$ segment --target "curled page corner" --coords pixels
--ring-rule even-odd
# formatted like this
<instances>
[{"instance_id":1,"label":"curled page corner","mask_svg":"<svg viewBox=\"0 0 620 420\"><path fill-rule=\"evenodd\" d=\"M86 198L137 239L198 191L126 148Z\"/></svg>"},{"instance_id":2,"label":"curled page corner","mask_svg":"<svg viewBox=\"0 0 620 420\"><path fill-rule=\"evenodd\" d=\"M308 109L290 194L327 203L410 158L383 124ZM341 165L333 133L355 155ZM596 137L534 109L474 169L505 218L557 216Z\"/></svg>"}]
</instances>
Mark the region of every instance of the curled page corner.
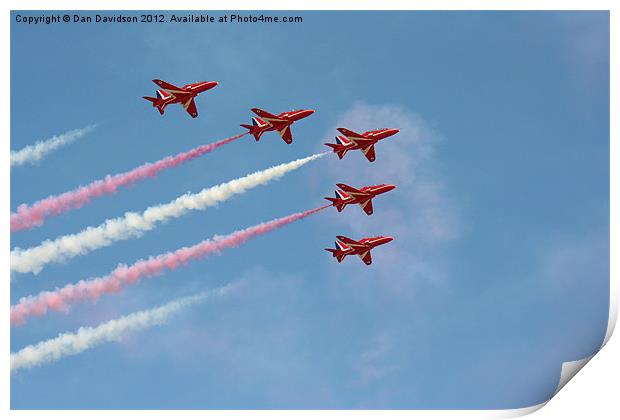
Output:
<instances>
[{"instance_id":1,"label":"curled page corner","mask_svg":"<svg viewBox=\"0 0 620 420\"><path fill-rule=\"evenodd\" d=\"M606 345L613 333L617 321L618 311L618 302L617 294L614 293L613 286L613 282L610 283L610 305L608 323L606 333L600 348L591 355L575 361L563 362L559 382L551 398L557 394L581 369Z\"/></svg>"},{"instance_id":2,"label":"curled page corner","mask_svg":"<svg viewBox=\"0 0 620 420\"><path fill-rule=\"evenodd\" d=\"M515 418L525 416L541 409L579 372L598 352L598 351L592 355L582 359L573 361L565 362L562 365L559 382L551 397L541 403L528 407L518 409L504 410L495 418Z\"/></svg>"},{"instance_id":3,"label":"curled page corner","mask_svg":"<svg viewBox=\"0 0 620 420\"><path fill-rule=\"evenodd\" d=\"M606 332L601 348L605 346L611 337L615 329L616 324L618 316L618 309L620 297L618 291L617 285L615 281L610 280L610 301L609 316L607 328Z\"/></svg>"},{"instance_id":4,"label":"curled page corner","mask_svg":"<svg viewBox=\"0 0 620 420\"><path fill-rule=\"evenodd\" d=\"M521 417L537 411L546 405L551 399L557 395L564 386L607 344L614 331L618 314L618 303L616 295L613 292L613 285L610 294L610 307L608 324L606 333L603 341L599 349L589 356L578 360L563 362L558 384L552 396L547 400L535 405L518 409L505 410L501 411L501 415L495 418L512 418Z\"/></svg>"},{"instance_id":5,"label":"curled page corner","mask_svg":"<svg viewBox=\"0 0 620 420\"><path fill-rule=\"evenodd\" d=\"M554 392L552 397L556 395L582 368L599 352L597 351L592 355L585 358L573 361L565 362L562 365L561 373L559 382Z\"/></svg>"},{"instance_id":6,"label":"curled page corner","mask_svg":"<svg viewBox=\"0 0 620 420\"><path fill-rule=\"evenodd\" d=\"M503 419L512 418L522 417L533 413L537 411L546 405L549 400L540 403L532 406L522 408L514 409L510 409L498 411L494 417L495 418Z\"/></svg>"}]
</instances>

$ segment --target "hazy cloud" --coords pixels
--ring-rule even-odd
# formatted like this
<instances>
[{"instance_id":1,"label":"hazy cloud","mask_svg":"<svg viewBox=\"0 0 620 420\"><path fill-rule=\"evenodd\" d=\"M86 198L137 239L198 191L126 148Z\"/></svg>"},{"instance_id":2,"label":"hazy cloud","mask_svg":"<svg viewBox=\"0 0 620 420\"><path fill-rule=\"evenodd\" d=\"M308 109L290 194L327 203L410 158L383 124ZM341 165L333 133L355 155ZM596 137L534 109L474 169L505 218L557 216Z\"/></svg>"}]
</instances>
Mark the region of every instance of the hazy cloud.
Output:
<instances>
[{"instance_id":1,"label":"hazy cloud","mask_svg":"<svg viewBox=\"0 0 620 420\"><path fill-rule=\"evenodd\" d=\"M401 129L400 133L381 142L376 146L377 160L370 164L359 151L352 151L345 158L330 165L321 184L330 186L341 181L355 187L381 183L394 183L398 188L374 200L375 215L367 216L358 207L348 208L342 213L332 212L325 219L334 226L334 236L338 234L350 235L355 238L379 235L392 235L396 240L375 252L372 270L362 266L351 268L360 276L384 279L386 287L398 293L412 291L412 280L422 280L433 283L441 282L444 277L444 268L435 254L442 244L459 238L460 228L458 208L451 197L442 177L440 168L434 158L436 145L441 138L420 115L397 105L374 105L358 102L340 117L327 132L326 136L333 137L336 127L346 127L358 132L387 127Z\"/></svg>"}]
</instances>

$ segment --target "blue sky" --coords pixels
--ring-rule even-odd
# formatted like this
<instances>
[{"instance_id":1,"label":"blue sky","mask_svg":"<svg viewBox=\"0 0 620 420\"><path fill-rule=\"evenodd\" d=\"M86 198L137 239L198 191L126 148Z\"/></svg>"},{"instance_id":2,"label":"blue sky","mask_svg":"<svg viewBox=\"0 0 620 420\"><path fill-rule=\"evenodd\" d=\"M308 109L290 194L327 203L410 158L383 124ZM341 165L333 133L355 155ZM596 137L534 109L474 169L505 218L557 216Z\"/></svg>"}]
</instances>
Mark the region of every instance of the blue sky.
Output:
<instances>
[{"instance_id":1,"label":"blue sky","mask_svg":"<svg viewBox=\"0 0 620 420\"><path fill-rule=\"evenodd\" d=\"M235 281L245 282L238 292L177 314L166 326L152 328L60 361L14 374L11 379L11 408L515 408L539 403L554 393L562 362L585 357L599 347L608 317L609 239L609 22L608 13L495 12L295 13L304 16L303 24L261 25L24 25L11 22L11 149L19 149L38 140L93 123L102 123L93 133L34 165L14 168L11 175L11 209L111 174L240 132L238 124L248 122L254 105L275 112L310 106L318 112L293 127L294 143L289 147L271 133L257 143L246 137L197 160L61 216L48 219L43 227L13 234L11 247L26 247L183 194L319 151L339 126L362 130L394 125L403 131L377 147L377 161L371 165L357 152L340 161L332 155L216 207L182 217L144 235L43 270L39 275L16 275L11 285L11 303L20 297L109 272L120 262L131 262L277 217L319 206L339 181L361 186L376 182L396 183L399 188L375 200L375 214L369 218L353 207L340 214L330 209L244 245L90 303L76 304L69 314L55 313L11 330L11 350L186 295ZM221 85L197 99L199 118L192 120L177 106L168 108L163 118L140 97L154 92L153 77L179 84L214 79ZM396 241L376 250L371 268L352 258L339 265L323 250L339 234L356 237L392 234Z\"/></svg>"}]
</instances>

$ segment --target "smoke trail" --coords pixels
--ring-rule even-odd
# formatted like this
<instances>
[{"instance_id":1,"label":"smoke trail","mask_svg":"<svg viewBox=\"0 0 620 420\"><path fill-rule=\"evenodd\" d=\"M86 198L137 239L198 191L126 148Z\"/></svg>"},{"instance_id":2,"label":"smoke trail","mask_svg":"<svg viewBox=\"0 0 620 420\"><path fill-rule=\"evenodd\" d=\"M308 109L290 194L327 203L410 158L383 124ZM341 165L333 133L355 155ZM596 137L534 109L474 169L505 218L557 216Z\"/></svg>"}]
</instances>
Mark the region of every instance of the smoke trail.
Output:
<instances>
[{"instance_id":1,"label":"smoke trail","mask_svg":"<svg viewBox=\"0 0 620 420\"><path fill-rule=\"evenodd\" d=\"M87 134L96 128L96 125L91 125L83 128L72 130L57 136L44 140L35 143L17 151L10 150L10 166L20 166L27 163L35 163L39 161L48 154L59 148L68 145Z\"/></svg>"},{"instance_id":2,"label":"smoke trail","mask_svg":"<svg viewBox=\"0 0 620 420\"><path fill-rule=\"evenodd\" d=\"M35 296L22 297L19 302L11 307L11 325L23 324L27 317L44 315L48 310L67 311L72 302L89 299L96 300L102 295L120 291L126 286L159 274L166 270L174 270L192 260L203 258L208 255L220 252L225 249L238 246L254 237L259 236L314 214L328 207L325 206L283 217L223 236L216 235L210 240L206 240L190 247L185 247L180 249L143 260L139 260L132 265L119 264L114 271L105 276L88 280L82 280L75 284L69 284L54 291L44 291Z\"/></svg>"},{"instance_id":3,"label":"smoke trail","mask_svg":"<svg viewBox=\"0 0 620 420\"><path fill-rule=\"evenodd\" d=\"M107 175L104 179L96 180L85 186L57 195L53 195L29 205L25 204L20 205L15 213L11 213L11 232L29 229L42 224L46 216L59 214L82 207L92 199L103 195L115 193L118 187L130 184L147 177L154 177L162 170L172 168L201 156L217 148L242 137L248 133L244 133L229 138L195 148L187 152L180 153L175 156L168 156L153 163L147 163L127 172L114 175Z\"/></svg>"},{"instance_id":4,"label":"smoke trail","mask_svg":"<svg viewBox=\"0 0 620 420\"><path fill-rule=\"evenodd\" d=\"M141 235L144 232L154 229L157 224L183 215L192 210L199 210L216 205L234 196L250 189L280 178L287 173L327 154L321 153L275 166L264 170L205 189L195 194L186 194L168 203L149 207L143 213L128 212L122 217L107 220L97 227L89 227L76 234L62 236L54 240L48 240L35 247L27 249L16 248L11 253L10 266L12 271L21 273L32 272L38 274L47 263L58 262L110 245L114 242Z\"/></svg>"},{"instance_id":5,"label":"smoke trail","mask_svg":"<svg viewBox=\"0 0 620 420\"><path fill-rule=\"evenodd\" d=\"M74 333L64 333L55 338L25 347L19 351L10 355L10 367L11 373L22 368L32 368L68 356L80 353L103 343L122 339L124 334L144 329L151 326L160 325L166 322L171 315L189 306L201 303L211 297L219 297L229 292L238 285L233 283L214 290L201 293L175 300L159 307L133 313L101 324L95 327L81 327Z\"/></svg>"}]
</instances>

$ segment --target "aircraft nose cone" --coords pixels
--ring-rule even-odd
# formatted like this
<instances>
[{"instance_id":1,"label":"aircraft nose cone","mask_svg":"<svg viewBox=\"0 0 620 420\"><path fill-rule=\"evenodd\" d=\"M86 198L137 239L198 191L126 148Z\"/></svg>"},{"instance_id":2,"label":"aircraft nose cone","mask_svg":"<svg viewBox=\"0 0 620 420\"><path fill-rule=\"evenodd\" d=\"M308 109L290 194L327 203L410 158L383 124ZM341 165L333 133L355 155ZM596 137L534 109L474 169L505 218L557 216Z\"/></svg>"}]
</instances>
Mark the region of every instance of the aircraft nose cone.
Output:
<instances>
[{"instance_id":1,"label":"aircraft nose cone","mask_svg":"<svg viewBox=\"0 0 620 420\"><path fill-rule=\"evenodd\" d=\"M394 185L389 184L384 187L385 188L385 192L391 191L392 190L396 188L396 186Z\"/></svg>"},{"instance_id":2,"label":"aircraft nose cone","mask_svg":"<svg viewBox=\"0 0 620 420\"><path fill-rule=\"evenodd\" d=\"M389 243L389 242L393 241L394 238L390 236L386 237L384 237L384 243Z\"/></svg>"}]
</instances>

